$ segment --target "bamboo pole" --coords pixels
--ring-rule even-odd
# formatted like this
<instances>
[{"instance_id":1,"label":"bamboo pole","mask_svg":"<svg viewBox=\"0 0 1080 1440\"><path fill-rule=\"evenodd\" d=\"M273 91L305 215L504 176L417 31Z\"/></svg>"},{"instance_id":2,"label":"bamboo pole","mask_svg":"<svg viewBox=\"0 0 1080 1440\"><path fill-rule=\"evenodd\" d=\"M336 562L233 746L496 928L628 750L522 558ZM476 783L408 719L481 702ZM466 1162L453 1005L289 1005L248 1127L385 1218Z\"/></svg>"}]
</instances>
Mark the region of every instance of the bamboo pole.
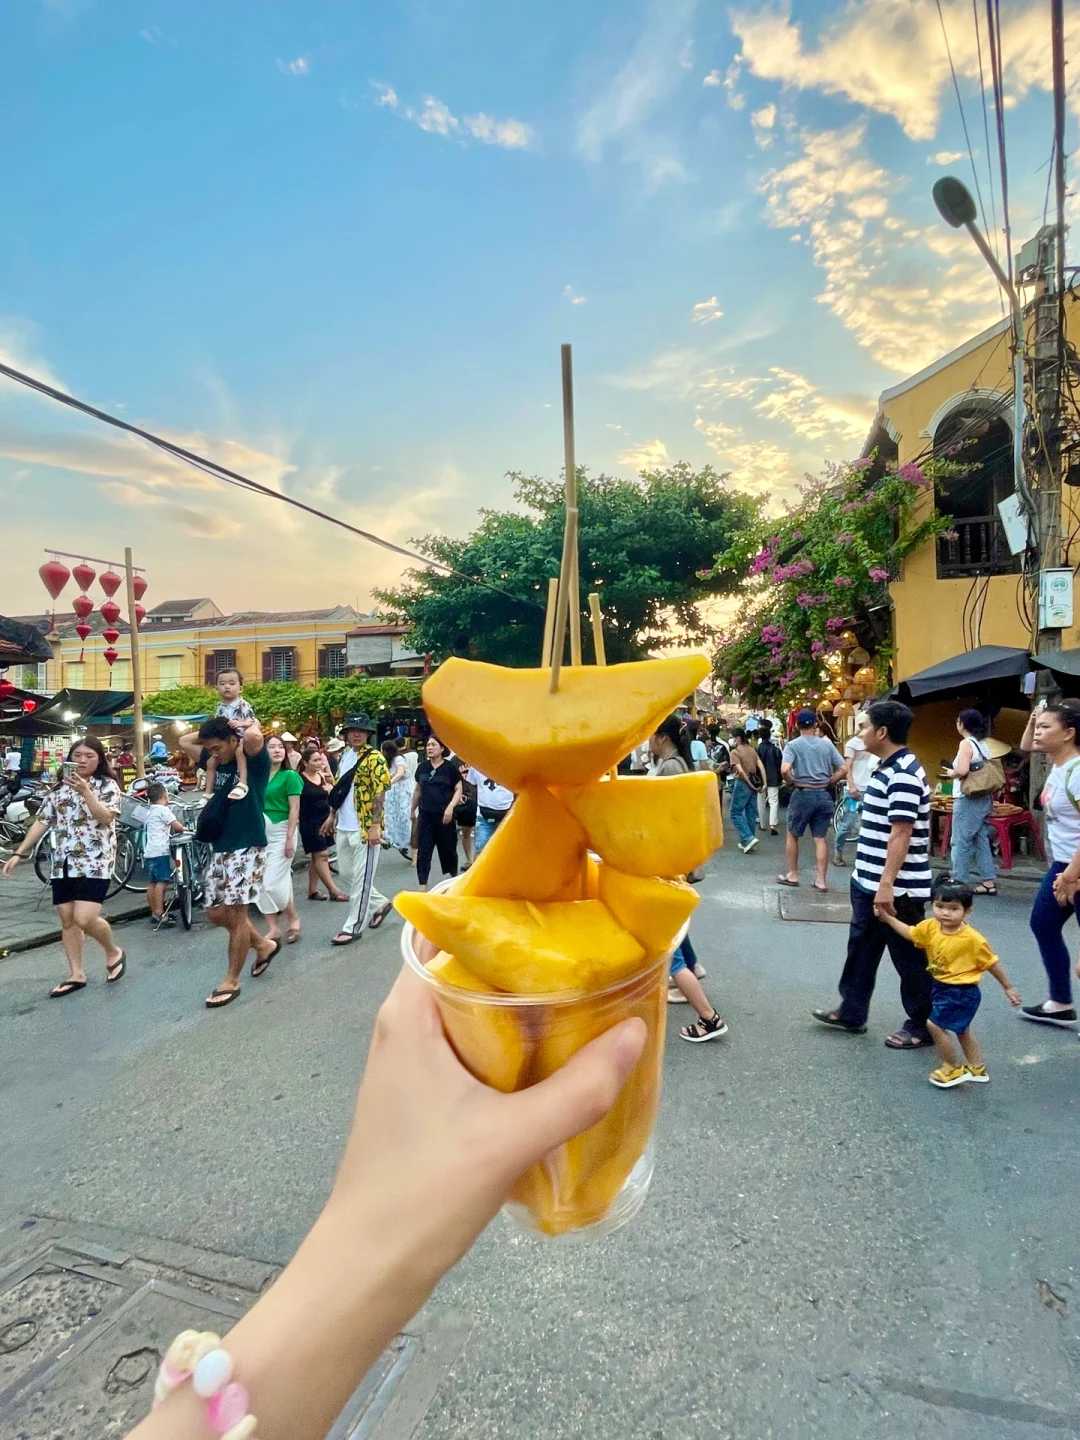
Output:
<instances>
[{"instance_id":1,"label":"bamboo pole","mask_svg":"<svg viewBox=\"0 0 1080 1440\"><path fill-rule=\"evenodd\" d=\"M135 612L135 598L133 584L134 574L131 547L125 547L124 559L131 659L131 676L134 701L133 707L136 778L143 778L145 773L145 738L143 728L140 643L138 622Z\"/></svg>"},{"instance_id":2,"label":"bamboo pole","mask_svg":"<svg viewBox=\"0 0 1080 1440\"><path fill-rule=\"evenodd\" d=\"M576 465L574 449L572 350L568 343L561 346L564 437L565 524L551 665L551 693L557 692L569 618L571 643L571 664L580 664L580 602L577 574L578 522Z\"/></svg>"},{"instance_id":3,"label":"bamboo pole","mask_svg":"<svg viewBox=\"0 0 1080 1440\"><path fill-rule=\"evenodd\" d=\"M550 577L548 584L548 592L546 606L541 658L541 669L551 665L553 638L558 595L558 577Z\"/></svg>"},{"instance_id":4,"label":"bamboo pole","mask_svg":"<svg viewBox=\"0 0 1080 1440\"><path fill-rule=\"evenodd\" d=\"M599 666L606 666L606 653L602 630L602 618L598 593L593 592L588 595L588 602L591 618L594 646L595 663Z\"/></svg>"}]
</instances>

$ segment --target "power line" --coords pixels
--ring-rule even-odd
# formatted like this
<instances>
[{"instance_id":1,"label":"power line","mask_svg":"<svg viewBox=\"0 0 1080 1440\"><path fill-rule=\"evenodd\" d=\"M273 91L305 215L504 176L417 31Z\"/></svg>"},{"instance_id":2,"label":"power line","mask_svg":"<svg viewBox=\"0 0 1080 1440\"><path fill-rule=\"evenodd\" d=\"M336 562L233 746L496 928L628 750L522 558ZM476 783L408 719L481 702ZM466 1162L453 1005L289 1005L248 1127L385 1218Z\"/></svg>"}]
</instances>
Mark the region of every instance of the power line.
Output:
<instances>
[{"instance_id":1,"label":"power line","mask_svg":"<svg viewBox=\"0 0 1080 1440\"><path fill-rule=\"evenodd\" d=\"M964 108L950 46L941 0L935 0L955 95L960 115L963 133L971 166L984 232L987 228L986 215Z\"/></svg>"},{"instance_id":2,"label":"power line","mask_svg":"<svg viewBox=\"0 0 1080 1440\"><path fill-rule=\"evenodd\" d=\"M1000 0L986 0L987 25L995 108L996 128L999 159L1004 241L1006 252L1006 268L1009 284L1013 286L1013 263L1008 196L1008 183L1004 109L1002 59L1000 47Z\"/></svg>"},{"instance_id":3,"label":"power line","mask_svg":"<svg viewBox=\"0 0 1080 1440\"><path fill-rule=\"evenodd\" d=\"M109 425L138 437L175 458L225 483L289 505L343 529L365 540L403 557L442 571L447 575L479 586L514 602L542 610L539 602L511 594L485 580L466 574L443 562L424 556L254 480L74 397L0 361L0 374L28 387L47 397Z\"/></svg>"},{"instance_id":4,"label":"power line","mask_svg":"<svg viewBox=\"0 0 1080 1440\"><path fill-rule=\"evenodd\" d=\"M995 188L991 159L991 152L988 111L981 41L981 30L978 8L978 0L972 0L972 7L976 38L980 83L980 95L984 129L985 157L991 201L991 215L993 223L993 243L995 256L1000 260ZM999 287L998 295L1000 308L1004 314L1004 299Z\"/></svg>"}]
</instances>

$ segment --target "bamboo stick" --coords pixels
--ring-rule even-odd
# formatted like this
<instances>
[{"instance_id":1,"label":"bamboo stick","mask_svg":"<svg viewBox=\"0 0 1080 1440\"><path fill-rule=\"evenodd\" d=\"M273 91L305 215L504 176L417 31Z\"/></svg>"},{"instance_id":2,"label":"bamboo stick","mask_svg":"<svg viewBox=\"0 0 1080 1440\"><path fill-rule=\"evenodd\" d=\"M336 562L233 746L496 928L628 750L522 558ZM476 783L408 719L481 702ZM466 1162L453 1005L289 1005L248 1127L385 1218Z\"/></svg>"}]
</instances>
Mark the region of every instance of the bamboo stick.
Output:
<instances>
[{"instance_id":1,"label":"bamboo stick","mask_svg":"<svg viewBox=\"0 0 1080 1440\"><path fill-rule=\"evenodd\" d=\"M578 533L577 483L574 443L572 352L570 344L562 344L561 351L564 430L565 505L566 512L551 667L551 693L557 692L569 618L572 664L581 664L580 639L580 603L577 560Z\"/></svg>"},{"instance_id":2,"label":"bamboo stick","mask_svg":"<svg viewBox=\"0 0 1080 1440\"><path fill-rule=\"evenodd\" d=\"M593 592L588 595L588 602L591 618L594 645L595 663L599 666L606 666L606 654L602 628L602 617L598 592Z\"/></svg>"},{"instance_id":3,"label":"bamboo stick","mask_svg":"<svg viewBox=\"0 0 1080 1440\"><path fill-rule=\"evenodd\" d=\"M558 577L550 577L548 584L548 588L541 656L541 669L551 665L553 638L557 604L558 590Z\"/></svg>"}]
</instances>

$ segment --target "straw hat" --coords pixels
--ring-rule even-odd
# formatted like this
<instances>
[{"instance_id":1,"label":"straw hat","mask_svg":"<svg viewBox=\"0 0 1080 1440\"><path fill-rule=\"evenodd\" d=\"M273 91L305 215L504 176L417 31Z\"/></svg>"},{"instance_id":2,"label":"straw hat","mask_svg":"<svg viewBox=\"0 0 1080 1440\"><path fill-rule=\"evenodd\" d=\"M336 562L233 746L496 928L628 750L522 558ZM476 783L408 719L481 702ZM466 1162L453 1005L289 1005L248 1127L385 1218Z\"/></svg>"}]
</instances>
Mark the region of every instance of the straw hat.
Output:
<instances>
[{"instance_id":1,"label":"straw hat","mask_svg":"<svg viewBox=\"0 0 1080 1440\"><path fill-rule=\"evenodd\" d=\"M998 738L990 737L982 742L982 743L990 759L999 759L1009 754L1015 747Z\"/></svg>"}]
</instances>

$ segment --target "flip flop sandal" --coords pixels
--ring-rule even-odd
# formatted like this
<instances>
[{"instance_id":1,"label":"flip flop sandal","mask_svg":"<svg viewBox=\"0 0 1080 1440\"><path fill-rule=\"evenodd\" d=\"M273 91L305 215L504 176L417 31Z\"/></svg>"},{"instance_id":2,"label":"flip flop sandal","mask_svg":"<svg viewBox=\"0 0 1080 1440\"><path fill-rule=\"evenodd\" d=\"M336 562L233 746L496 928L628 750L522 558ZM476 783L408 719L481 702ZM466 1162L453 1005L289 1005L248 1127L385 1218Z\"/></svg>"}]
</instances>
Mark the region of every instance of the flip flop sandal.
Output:
<instances>
[{"instance_id":1,"label":"flip flop sandal","mask_svg":"<svg viewBox=\"0 0 1080 1440\"><path fill-rule=\"evenodd\" d=\"M329 897L332 902L339 903L347 903L349 900L349 895L344 893L340 894L336 894Z\"/></svg>"},{"instance_id":2,"label":"flip flop sandal","mask_svg":"<svg viewBox=\"0 0 1080 1440\"><path fill-rule=\"evenodd\" d=\"M886 1047L895 1050L918 1050L929 1047L932 1042L927 1038L923 1038L913 1035L909 1032L901 1029L885 1037L884 1043Z\"/></svg>"},{"instance_id":3,"label":"flip flop sandal","mask_svg":"<svg viewBox=\"0 0 1080 1440\"><path fill-rule=\"evenodd\" d=\"M975 887L973 893L977 895L990 896L995 896L999 894L998 886L986 887L982 885Z\"/></svg>"},{"instance_id":4,"label":"flip flop sandal","mask_svg":"<svg viewBox=\"0 0 1080 1440\"><path fill-rule=\"evenodd\" d=\"M369 923L369 928L373 930L380 928L392 909L392 904L389 902L376 911Z\"/></svg>"},{"instance_id":5,"label":"flip flop sandal","mask_svg":"<svg viewBox=\"0 0 1080 1440\"><path fill-rule=\"evenodd\" d=\"M829 887L825 886L820 886L814 883L811 888L816 892L824 894L829 893Z\"/></svg>"},{"instance_id":6,"label":"flip flop sandal","mask_svg":"<svg viewBox=\"0 0 1080 1440\"><path fill-rule=\"evenodd\" d=\"M837 1012L823 1009L816 1009L811 1012L814 1018L821 1024L853 1034L864 1034L867 1028L865 1024L857 1025L844 1021Z\"/></svg>"},{"instance_id":7,"label":"flip flop sandal","mask_svg":"<svg viewBox=\"0 0 1080 1440\"><path fill-rule=\"evenodd\" d=\"M343 947L351 944L360 937L353 934L349 934L346 932L339 932L338 936L333 937L330 943L336 947Z\"/></svg>"},{"instance_id":8,"label":"flip flop sandal","mask_svg":"<svg viewBox=\"0 0 1080 1440\"><path fill-rule=\"evenodd\" d=\"M308 901L324 902L329 898L320 893L309 893L307 897Z\"/></svg>"},{"instance_id":9,"label":"flip flop sandal","mask_svg":"<svg viewBox=\"0 0 1080 1440\"><path fill-rule=\"evenodd\" d=\"M80 990L86 987L87 981L80 981L69 980L56 985L49 993L49 998L63 998Z\"/></svg>"},{"instance_id":10,"label":"flip flop sandal","mask_svg":"<svg viewBox=\"0 0 1080 1440\"><path fill-rule=\"evenodd\" d=\"M235 989L215 989L205 1002L205 1007L212 1010L226 1007L240 995L240 986Z\"/></svg>"},{"instance_id":11,"label":"flip flop sandal","mask_svg":"<svg viewBox=\"0 0 1080 1440\"><path fill-rule=\"evenodd\" d=\"M252 978L258 978L263 975L282 948L282 941L278 938L274 943L274 947L268 956L261 958L257 956L250 967L250 974Z\"/></svg>"},{"instance_id":12,"label":"flip flop sandal","mask_svg":"<svg viewBox=\"0 0 1080 1440\"><path fill-rule=\"evenodd\" d=\"M298 942L301 932L298 930L288 930L286 936L286 944L292 945Z\"/></svg>"},{"instance_id":13,"label":"flip flop sandal","mask_svg":"<svg viewBox=\"0 0 1080 1440\"><path fill-rule=\"evenodd\" d=\"M121 950L120 958L110 966L107 966L107 984L113 984L119 981L126 972L126 952Z\"/></svg>"},{"instance_id":14,"label":"flip flop sandal","mask_svg":"<svg viewBox=\"0 0 1080 1440\"><path fill-rule=\"evenodd\" d=\"M237 784L229 791L227 796L228 800L233 801L241 800L247 796L249 792L247 784Z\"/></svg>"},{"instance_id":15,"label":"flip flop sandal","mask_svg":"<svg viewBox=\"0 0 1080 1440\"><path fill-rule=\"evenodd\" d=\"M776 876L776 882L778 885L790 888L799 888L801 882L795 881L791 881L787 876Z\"/></svg>"}]
</instances>

